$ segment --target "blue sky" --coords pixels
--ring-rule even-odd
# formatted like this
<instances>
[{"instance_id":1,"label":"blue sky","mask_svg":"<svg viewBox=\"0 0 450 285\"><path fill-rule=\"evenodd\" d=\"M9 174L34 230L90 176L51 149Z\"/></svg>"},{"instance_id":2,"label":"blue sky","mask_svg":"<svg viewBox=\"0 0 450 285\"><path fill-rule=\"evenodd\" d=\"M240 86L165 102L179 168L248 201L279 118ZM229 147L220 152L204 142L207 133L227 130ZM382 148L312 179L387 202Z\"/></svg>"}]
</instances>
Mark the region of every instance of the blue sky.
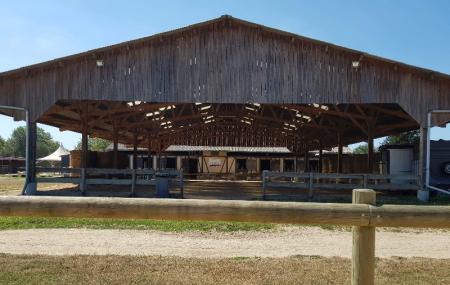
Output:
<instances>
[{"instance_id":1,"label":"blue sky","mask_svg":"<svg viewBox=\"0 0 450 285\"><path fill-rule=\"evenodd\" d=\"M83 51L145 36L177 28L213 18L226 14L272 27L396 60L450 74L450 1L442 0L425 1L409 0L348 1L344 0L286 1L245 0L201 1L156 1L72 0L58 1L42 0L38 1L0 0L0 72ZM79 135L69 132L60 133L56 128L45 127L53 136L67 147L72 148L79 139ZM0 137L8 137L15 126L20 125L5 116L0 116ZM442 138L450 140L450 127L446 129L434 129L431 134L434 139Z\"/></svg>"}]
</instances>

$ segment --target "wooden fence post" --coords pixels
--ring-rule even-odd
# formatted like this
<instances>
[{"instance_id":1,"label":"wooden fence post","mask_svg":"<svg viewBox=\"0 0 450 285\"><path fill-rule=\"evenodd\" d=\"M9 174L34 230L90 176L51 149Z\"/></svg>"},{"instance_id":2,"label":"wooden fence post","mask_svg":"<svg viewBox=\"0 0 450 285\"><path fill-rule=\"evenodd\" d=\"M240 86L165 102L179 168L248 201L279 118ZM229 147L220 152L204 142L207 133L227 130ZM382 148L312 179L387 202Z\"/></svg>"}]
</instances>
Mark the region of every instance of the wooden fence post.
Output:
<instances>
[{"instance_id":1,"label":"wooden fence post","mask_svg":"<svg viewBox=\"0 0 450 285\"><path fill-rule=\"evenodd\" d=\"M374 285L375 260L375 227L371 226L353 226L352 264L352 272L351 285ZM376 201L376 193L374 190L364 189L353 189L352 204L364 204L375 205Z\"/></svg>"}]
</instances>

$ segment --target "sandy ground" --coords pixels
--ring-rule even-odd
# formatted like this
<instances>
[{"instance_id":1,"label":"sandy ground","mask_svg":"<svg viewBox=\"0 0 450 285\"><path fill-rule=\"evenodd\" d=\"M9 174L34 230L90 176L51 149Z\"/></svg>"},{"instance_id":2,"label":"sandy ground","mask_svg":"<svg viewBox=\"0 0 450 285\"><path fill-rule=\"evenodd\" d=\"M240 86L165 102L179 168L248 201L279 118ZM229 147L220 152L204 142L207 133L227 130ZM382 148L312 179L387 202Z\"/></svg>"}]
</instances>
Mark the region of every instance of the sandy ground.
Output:
<instances>
[{"instance_id":1,"label":"sandy ground","mask_svg":"<svg viewBox=\"0 0 450 285\"><path fill-rule=\"evenodd\" d=\"M0 253L21 254L74 255L78 254L111 255L153 255L210 258L243 257L286 257L296 255L305 255L351 257L351 232L339 231L330 231L315 227L284 227L279 230L263 232L212 233L168 233L153 231L112 230L66 229L51 229L17 230L0 231ZM376 235L376 256L381 257L399 256L406 257L450 258L450 231L418 231L392 232L380 230Z\"/></svg>"}]
</instances>

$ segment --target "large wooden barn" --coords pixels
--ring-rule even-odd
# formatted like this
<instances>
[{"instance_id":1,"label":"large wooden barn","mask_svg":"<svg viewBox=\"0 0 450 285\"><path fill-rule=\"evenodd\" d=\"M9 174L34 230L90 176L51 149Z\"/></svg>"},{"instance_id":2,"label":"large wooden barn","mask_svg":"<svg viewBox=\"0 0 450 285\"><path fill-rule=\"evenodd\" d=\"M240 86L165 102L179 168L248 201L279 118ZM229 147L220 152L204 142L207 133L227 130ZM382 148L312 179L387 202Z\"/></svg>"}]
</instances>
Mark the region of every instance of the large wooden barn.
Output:
<instances>
[{"instance_id":1,"label":"large wooden barn","mask_svg":"<svg viewBox=\"0 0 450 285\"><path fill-rule=\"evenodd\" d=\"M117 167L117 147L119 143L147 149L151 154L164 152L170 145L256 147L286 147L296 156L303 156L310 151L328 149L338 146L338 173L342 173L342 150L345 145L367 140L369 147L366 169L374 169L373 139L420 128L421 133L420 178L424 179L426 155L427 114L433 110L450 109L450 76L375 56L362 52L307 38L227 16L222 17L183 28L18 69L0 73L0 105L14 107L19 109L2 109L2 113L19 120L26 119L22 108L28 111L29 151L27 181L31 186L35 181L35 150L36 122L82 133L81 169L87 166L87 137L91 136L109 139L114 143L113 167ZM442 115L433 117L432 125L442 125L450 119ZM426 189L420 194L426 196Z\"/></svg>"}]
</instances>

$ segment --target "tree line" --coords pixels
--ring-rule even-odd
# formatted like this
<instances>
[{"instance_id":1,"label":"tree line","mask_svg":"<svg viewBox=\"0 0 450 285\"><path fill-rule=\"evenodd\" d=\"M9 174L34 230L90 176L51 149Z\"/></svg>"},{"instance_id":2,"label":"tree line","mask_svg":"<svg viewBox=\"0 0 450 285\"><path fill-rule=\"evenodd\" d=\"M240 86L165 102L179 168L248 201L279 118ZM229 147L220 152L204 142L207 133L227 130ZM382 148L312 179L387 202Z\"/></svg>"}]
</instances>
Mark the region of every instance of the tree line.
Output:
<instances>
[{"instance_id":1,"label":"tree line","mask_svg":"<svg viewBox=\"0 0 450 285\"><path fill-rule=\"evenodd\" d=\"M405 132L400 134L401 135L393 136L389 136L384 139L382 143L381 141L380 147L386 145L400 145L404 144L415 145L419 143L420 138L420 134L418 130L414 130L414 131ZM367 154L368 152L368 147L367 143L360 145L353 150L354 155L355 154Z\"/></svg>"},{"instance_id":2,"label":"tree line","mask_svg":"<svg viewBox=\"0 0 450 285\"><path fill-rule=\"evenodd\" d=\"M0 156L7 157L25 157L26 151L26 128L23 126L15 128L14 130L9 138L5 139L0 136ZM53 139L50 133L46 132L43 128L37 127L37 158L44 157L54 152L59 146L59 142ZM104 151L111 143L110 141L99 138L90 137L88 140L88 149L92 151ZM81 149L81 139L75 148L76 149Z\"/></svg>"},{"instance_id":3,"label":"tree line","mask_svg":"<svg viewBox=\"0 0 450 285\"><path fill-rule=\"evenodd\" d=\"M10 137L6 139L0 137L0 156L25 157L26 151L26 127L23 126L15 128ZM52 138L51 134L45 131L41 128L37 127L36 155L39 158L44 157L52 153L59 147L59 143Z\"/></svg>"}]
</instances>

